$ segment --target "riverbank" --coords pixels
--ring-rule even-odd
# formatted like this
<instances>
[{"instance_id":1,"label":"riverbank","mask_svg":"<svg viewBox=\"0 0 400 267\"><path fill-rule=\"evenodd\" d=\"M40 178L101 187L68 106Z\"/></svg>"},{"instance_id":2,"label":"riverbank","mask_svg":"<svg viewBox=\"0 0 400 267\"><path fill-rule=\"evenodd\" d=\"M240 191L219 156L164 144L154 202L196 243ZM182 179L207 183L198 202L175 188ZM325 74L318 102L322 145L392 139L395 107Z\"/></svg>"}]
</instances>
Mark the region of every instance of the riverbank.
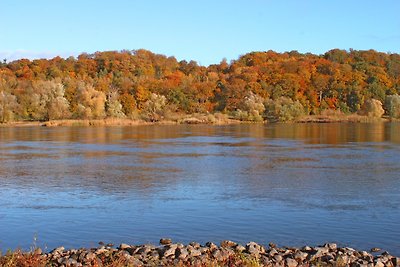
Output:
<instances>
[{"instance_id":1,"label":"riverbank","mask_svg":"<svg viewBox=\"0 0 400 267\"><path fill-rule=\"evenodd\" d=\"M245 121L229 118L223 115L213 115L209 115L193 116L189 116L172 119L151 122L139 119L118 119L114 118L98 119L75 119L61 120L39 121L18 121L14 122L0 123L0 127L19 127L42 126L48 127L65 126L129 126L152 125L167 125L190 124L202 124L219 125L240 124L259 123L257 124L272 123L277 123L275 122L261 121L259 122ZM349 123L366 123L385 122L390 121L386 118L376 118L354 114L349 115L313 115L305 116L290 122L285 123L336 123L340 122Z\"/></svg>"},{"instance_id":2,"label":"riverbank","mask_svg":"<svg viewBox=\"0 0 400 267\"><path fill-rule=\"evenodd\" d=\"M62 246L44 254L39 248L29 252L16 251L0 256L0 266L28 266L32 267L41 266L106 266L110 267L135 266L254 266L285 266L289 267L312 266L375 266L379 267L390 266L400 266L400 258L391 255L385 251L381 251L377 248L372 248L370 252L364 251L358 251L348 247L339 247L333 243L329 243L322 246L314 247L305 246L301 248L279 247L271 243L267 248L254 242L250 242L244 246L231 241L222 241L220 245L209 242L204 245L194 242L187 245L172 243L170 239L160 239L160 245L134 245L122 244L115 248L112 244L104 245L94 248L71 249L67 250Z\"/></svg>"}]
</instances>

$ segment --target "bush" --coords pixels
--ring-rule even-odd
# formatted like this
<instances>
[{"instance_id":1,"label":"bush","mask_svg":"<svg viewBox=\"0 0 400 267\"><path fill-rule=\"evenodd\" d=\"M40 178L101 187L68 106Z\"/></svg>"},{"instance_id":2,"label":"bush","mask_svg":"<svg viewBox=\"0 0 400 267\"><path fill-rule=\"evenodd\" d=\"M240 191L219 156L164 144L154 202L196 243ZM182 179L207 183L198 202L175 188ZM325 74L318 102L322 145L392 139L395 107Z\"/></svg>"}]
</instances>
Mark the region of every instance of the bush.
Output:
<instances>
[{"instance_id":1,"label":"bush","mask_svg":"<svg viewBox=\"0 0 400 267\"><path fill-rule=\"evenodd\" d=\"M263 121L263 119L262 115L265 110L265 107L263 103L264 99L258 95L254 94L255 93L250 92L245 98L242 104L242 109L239 109L233 112L233 117L240 120L245 121Z\"/></svg>"},{"instance_id":2,"label":"bush","mask_svg":"<svg viewBox=\"0 0 400 267\"><path fill-rule=\"evenodd\" d=\"M385 108L386 112L390 117L399 119L400 117L400 96L398 95L390 95L386 97L385 104Z\"/></svg>"},{"instance_id":3,"label":"bush","mask_svg":"<svg viewBox=\"0 0 400 267\"><path fill-rule=\"evenodd\" d=\"M365 101L360 113L360 115L364 115L369 117L380 118L384 113L385 112L383 108L382 109L382 105L381 101L374 99L370 99Z\"/></svg>"},{"instance_id":4,"label":"bush","mask_svg":"<svg viewBox=\"0 0 400 267\"><path fill-rule=\"evenodd\" d=\"M164 116L166 105L166 97L162 95L159 95L152 93L149 100L148 100L144 103L144 107L142 111L143 118L148 121L149 121L153 122L158 121L164 118Z\"/></svg>"},{"instance_id":5,"label":"bush","mask_svg":"<svg viewBox=\"0 0 400 267\"><path fill-rule=\"evenodd\" d=\"M284 122L293 121L300 117L305 115L305 110L301 103L297 100L296 102L291 99L286 97L281 97L275 100L269 99L264 103L265 107L265 116L268 120L273 121L277 121Z\"/></svg>"}]
</instances>

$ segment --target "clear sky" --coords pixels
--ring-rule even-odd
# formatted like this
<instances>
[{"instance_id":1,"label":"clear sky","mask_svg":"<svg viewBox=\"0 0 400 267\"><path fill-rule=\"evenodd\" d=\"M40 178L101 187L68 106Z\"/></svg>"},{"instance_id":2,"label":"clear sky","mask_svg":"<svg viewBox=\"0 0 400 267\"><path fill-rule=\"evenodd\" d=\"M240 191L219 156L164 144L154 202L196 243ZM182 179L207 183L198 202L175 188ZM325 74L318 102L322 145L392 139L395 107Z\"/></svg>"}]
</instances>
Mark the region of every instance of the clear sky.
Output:
<instances>
[{"instance_id":1,"label":"clear sky","mask_svg":"<svg viewBox=\"0 0 400 267\"><path fill-rule=\"evenodd\" d=\"M11 60L22 57L30 58L77 55L83 52L93 53L97 51L145 48L153 52L175 57L179 60L195 60L202 65L207 65L220 62L222 58L235 59L246 52L273 50L280 52L295 50L320 54L334 48L347 49L351 48L359 50L374 49L383 52L400 53L400 0L215 0L0 0L0 58Z\"/></svg>"}]
</instances>

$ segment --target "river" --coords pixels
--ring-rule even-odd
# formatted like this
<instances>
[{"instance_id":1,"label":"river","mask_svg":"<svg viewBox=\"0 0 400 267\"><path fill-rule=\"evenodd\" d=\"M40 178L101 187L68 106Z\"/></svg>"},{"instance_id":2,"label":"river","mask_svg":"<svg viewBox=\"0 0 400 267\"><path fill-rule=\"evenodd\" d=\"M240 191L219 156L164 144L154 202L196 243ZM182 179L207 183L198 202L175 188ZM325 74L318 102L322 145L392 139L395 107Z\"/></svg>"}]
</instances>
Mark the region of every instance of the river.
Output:
<instances>
[{"instance_id":1,"label":"river","mask_svg":"<svg viewBox=\"0 0 400 267\"><path fill-rule=\"evenodd\" d=\"M0 250L38 246L48 250L61 245L68 247L96 246L99 241L115 243L156 244L161 237L170 237L176 242L218 242L228 239L242 243L253 241L263 244L272 242L285 246L318 245L327 242L367 250L373 247L379 247L400 256L400 123L333 123L329 124L250 124L215 126L211 125L159 125L122 127L0 127Z\"/></svg>"}]
</instances>

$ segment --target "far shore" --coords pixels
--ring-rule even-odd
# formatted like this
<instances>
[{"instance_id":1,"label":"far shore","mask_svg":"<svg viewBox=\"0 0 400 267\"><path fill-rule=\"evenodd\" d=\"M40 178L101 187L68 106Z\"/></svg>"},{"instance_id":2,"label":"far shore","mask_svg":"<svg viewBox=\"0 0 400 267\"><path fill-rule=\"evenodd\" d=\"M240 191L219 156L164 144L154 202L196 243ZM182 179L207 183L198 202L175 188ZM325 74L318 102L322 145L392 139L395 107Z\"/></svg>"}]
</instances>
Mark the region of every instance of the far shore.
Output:
<instances>
[{"instance_id":1,"label":"far shore","mask_svg":"<svg viewBox=\"0 0 400 267\"><path fill-rule=\"evenodd\" d=\"M188 116L183 118L173 120L147 121L139 119L120 119L116 118L94 119L70 119L41 121L17 121L0 123L0 127L23 127L42 126L46 127L67 126L131 126L154 125L169 125L192 124L219 125L240 124L258 124L281 123L370 123L396 121L385 118L378 118L359 115L355 114L343 115L338 116L334 115L308 115L292 121L286 122L262 121L257 122L251 121L245 121L229 118L224 118L209 120L205 116L201 118Z\"/></svg>"}]
</instances>

